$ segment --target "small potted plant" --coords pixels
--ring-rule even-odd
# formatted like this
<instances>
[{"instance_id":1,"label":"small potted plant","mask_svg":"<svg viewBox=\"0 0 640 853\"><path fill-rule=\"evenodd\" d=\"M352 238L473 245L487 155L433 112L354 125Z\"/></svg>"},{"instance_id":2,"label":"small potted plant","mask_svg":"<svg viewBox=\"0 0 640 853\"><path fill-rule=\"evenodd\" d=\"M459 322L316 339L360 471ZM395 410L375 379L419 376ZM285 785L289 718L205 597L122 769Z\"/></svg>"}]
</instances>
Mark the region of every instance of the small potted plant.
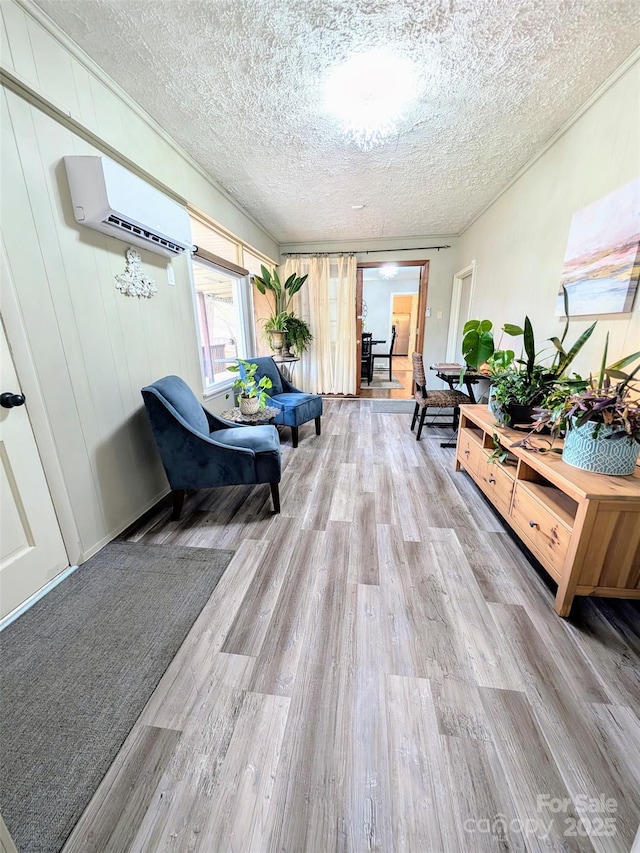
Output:
<instances>
[{"instance_id":1,"label":"small potted plant","mask_svg":"<svg viewBox=\"0 0 640 853\"><path fill-rule=\"evenodd\" d=\"M623 372L623 368L640 358L640 351L622 359L609 367L605 367L608 344L608 335L601 370L597 378L592 377L582 390L564 397L547 397L537 418L536 430L547 424L554 435L566 434L562 457L566 463L590 472L623 476L633 474L640 452L640 383L634 380L640 369L640 364L629 374Z\"/></svg>"},{"instance_id":2,"label":"small potted plant","mask_svg":"<svg viewBox=\"0 0 640 853\"><path fill-rule=\"evenodd\" d=\"M232 386L234 390L238 392L238 405L243 415L250 415L255 414L265 406L268 399L267 389L272 388L272 380L266 376L256 380L255 375L259 365L239 359L236 364L228 366L228 370L238 374Z\"/></svg>"}]
</instances>

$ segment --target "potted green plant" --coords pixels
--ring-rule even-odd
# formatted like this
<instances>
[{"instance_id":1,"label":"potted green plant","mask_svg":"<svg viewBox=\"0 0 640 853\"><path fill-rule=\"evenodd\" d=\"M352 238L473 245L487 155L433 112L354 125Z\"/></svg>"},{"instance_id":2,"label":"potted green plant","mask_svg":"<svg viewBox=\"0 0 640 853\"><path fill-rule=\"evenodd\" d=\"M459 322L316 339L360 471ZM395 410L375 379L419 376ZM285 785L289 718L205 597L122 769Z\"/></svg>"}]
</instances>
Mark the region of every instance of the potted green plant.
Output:
<instances>
[{"instance_id":1,"label":"potted green plant","mask_svg":"<svg viewBox=\"0 0 640 853\"><path fill-rule=\"evenodd\" d=\"M307 350L313 338L309 325L302 319L298 317L293 313L289 313L286 320L285 339L285 349L292 346L297 354Z\"/></svg>"},{"instance_id":2,"label":"potted green plant","mask_svg":"<svg viewBox=\"0 0 640 853\"><path fill-rule=\"evenodd\" d=\"M494 352L493 322L486 320L468 320L463 327L463 336L461 348L465 364L469 367L477 370L481 365L487 362Z\"/></svg>"},{"instance_id":3,"label":"potted green plant","mask_svg":"<svg viewBox=\"0 0 640 853\"><path fill-rule=\"evenodd\" d=\"M273 313L264 323L264 330L269 334L271 348L278 354L283 353L283 348L287 342L295 346L298 352L304 351L313 337L307 323L288 309L293 297L302 287L308 276L297 276L294 272L282 283L275 268L270 272L265 266L261 264L261 276L254 276L253 280L258 291L272 301Z\"/></svg>"},{"instance_id":4,"label":"potted green plant","mask_svg":"<svg viewBox=\"0 0 640 853\"><path fill-rule=\"evenodd\" d=\"M547 363L547 358L536 352L535 339L532 325L527 315L521 332L523 336L523 352L520 358L514 359L503 373L493 379L494 400L494 412L500 423L514 426L523 425L530 429L534 409L539 406L552 389L560 385L568 395L580 388L583 381L579 376L567 376L567 370L595 329L596 321L579 336L575 343L567 350L564 345L569 326L568 298L566 290L563 286L566 320L562 338L553 337L549 339L554 347L555 353L551 363ZM510 326L510 334L514 334L519 327Z\"/></svg>"},{"instance_id":5,"label":"potted green plant","mask_svg":"<svg viewBox=\"0 0 640 853\"><path fill-rule=\"evenodd\" d=\"M590 379L579 392L562 397L557 393L546 398L536 419L536 431L547 425L554 436L564 433L565 439L562 455L564 462L590 472L623 476L633 474L640 452L640 383L634 379L640 368L639 364L629 375L621 370L640 358L640 351L630 355L607 367L608 334L599 375Z\"/></svg>"},{"instance_id":6,"label":"potted green plant","mask_svg":"<svg viewBox=\"0 0 640 853\"><path fill-rule=\"evenodd\" d=\"M273 386L270 377L264 376L257 381L255 375L259 365L238 359L237 363L229 366L228 370L238 374L232 386L238 397L238 405L243 415L255 414L261 409L265 407L268 397L267 390Z\"/></svg>"}]
</instances>

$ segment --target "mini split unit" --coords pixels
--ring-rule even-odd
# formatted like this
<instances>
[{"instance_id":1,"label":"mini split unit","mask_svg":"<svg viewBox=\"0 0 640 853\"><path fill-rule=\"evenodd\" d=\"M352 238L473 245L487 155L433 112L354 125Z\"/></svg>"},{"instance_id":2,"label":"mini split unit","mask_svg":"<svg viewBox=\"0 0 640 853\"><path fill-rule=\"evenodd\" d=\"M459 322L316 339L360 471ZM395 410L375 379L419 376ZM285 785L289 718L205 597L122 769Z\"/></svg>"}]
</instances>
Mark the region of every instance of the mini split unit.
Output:
<instances>
[{"instance_id":1,"label":"mini split unit","mask_svg":"<svg viewBox=\"0 0 640 853\"><path fill-rule=\"evenodd\" d=\"M99 156L65 156L64 160L69 183L75 218L77 222L126 242L166 256L173 256L192 251L192 237L189 217L185 209L123 167L108 158Z\"/></svg>"}]
</instances>

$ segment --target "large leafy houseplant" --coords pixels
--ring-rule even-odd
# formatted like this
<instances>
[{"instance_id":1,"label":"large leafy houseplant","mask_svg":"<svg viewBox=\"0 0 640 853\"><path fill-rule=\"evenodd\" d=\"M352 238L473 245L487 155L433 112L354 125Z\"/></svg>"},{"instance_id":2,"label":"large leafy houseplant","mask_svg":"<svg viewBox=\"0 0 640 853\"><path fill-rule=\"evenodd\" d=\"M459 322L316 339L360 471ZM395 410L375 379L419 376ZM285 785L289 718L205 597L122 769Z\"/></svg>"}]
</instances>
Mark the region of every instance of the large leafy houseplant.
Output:
<instances>
[{"instance_id":1,"label":"large leafy houseplant","mask_svg":"<svg viewBox=\"0 0 640 853\"><path fill-rule=\"evenodd\" d=\"M634 378L640 371L640 364L629 374L622 369L640 359L640 350L606 367L608 340L607 336L600 371L596 377L591 376L583 389L564 398L549 395L544 401L536 418L536 431L547 425L554 436L565 434L563 458L571 464L597 473L628 474L633 472L640 450L640 382Z\"/></svg>"},{"instance_id":2,"label":"large leafy houseplant","mask_svg":"<svg viewBox=\"0 0 640 853\"><path fill-rule=\"evenodd\" d=\"M547 396L534 416L535 424L533 433L548 428L551 432L550 449L557 435L564 435L565 441L561 451L564 462L594 473L617 475L628 475L634 472L640 452L640 383L634 378L640 370L640 364L629 374L621 370L640 358L640 351L632 354L607 367L608 334L598 377L591 377L578 392L562 395L559 389L553 389ZM532 443L528 435L520 444L530 450L540 452L546 449Z\"/></svg>"},{"instance_id":3,"label":"large leafy houseplant","mask_svg":"<svg viewBox=\"0 0 640 853\"><path fill-rule=\"evenodd\" d=\"M270 336L272 348L281 351L284 340L295 347L297 352L302 352L308 348L313 336L307 323L289 310L292 299L304 284L308 276L297 276L294 272L282 283L276 269L270 272L265 266L261 265L261 276L254 276L253 281L259 292L271 302L273 309L271 316L264 321L264 329Z\"/></svg>"},{"instance_id":4,"label":"large leafy houseplant","mask_svg":"<svg viewBox=\"0 0 640 853\"><path fill-rule=\"evenodd\" d=\"M567 370L595 329L596 321L582 333L571 347L566 350L565 343L570 321L567 292L563 287L566 322L561 338L553 337L549 339L553 345L555 352L551 362L543 354L536 351L534 331L530 319L526 316L521 332L523 336L523 351L519 359L514 359L505 371L493 378L493 392L497 407L496 415L504 423L531 423L533 408L537 406L555 389L557 394L568 396L573 392L583 390L586 382L578 376L569 376ZM519 327L511 326L510 334L516 334Z\"/></svg>"}]
</instances>

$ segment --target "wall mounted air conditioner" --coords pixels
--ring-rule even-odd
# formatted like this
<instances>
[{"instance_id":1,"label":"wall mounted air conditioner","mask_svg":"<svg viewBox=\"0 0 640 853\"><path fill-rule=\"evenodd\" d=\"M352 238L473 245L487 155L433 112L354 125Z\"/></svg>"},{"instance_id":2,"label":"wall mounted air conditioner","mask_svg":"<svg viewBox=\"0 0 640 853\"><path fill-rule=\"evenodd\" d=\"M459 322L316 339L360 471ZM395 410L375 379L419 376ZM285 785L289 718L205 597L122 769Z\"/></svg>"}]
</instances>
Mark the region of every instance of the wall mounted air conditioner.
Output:
<instances>
[{"instance_id":1,"label":"wall mounted air conditioner","mask_svg":"<svg viewBox=\"0 0 640 853\"><path fill-rule=\"evenodd\" d=\"M166 256L175 256L192 249L190 220L186 210L159 191L123 167L106 157L98 156L64 156L76 222L127 242Z\"/></svg>"}]
</instances>

